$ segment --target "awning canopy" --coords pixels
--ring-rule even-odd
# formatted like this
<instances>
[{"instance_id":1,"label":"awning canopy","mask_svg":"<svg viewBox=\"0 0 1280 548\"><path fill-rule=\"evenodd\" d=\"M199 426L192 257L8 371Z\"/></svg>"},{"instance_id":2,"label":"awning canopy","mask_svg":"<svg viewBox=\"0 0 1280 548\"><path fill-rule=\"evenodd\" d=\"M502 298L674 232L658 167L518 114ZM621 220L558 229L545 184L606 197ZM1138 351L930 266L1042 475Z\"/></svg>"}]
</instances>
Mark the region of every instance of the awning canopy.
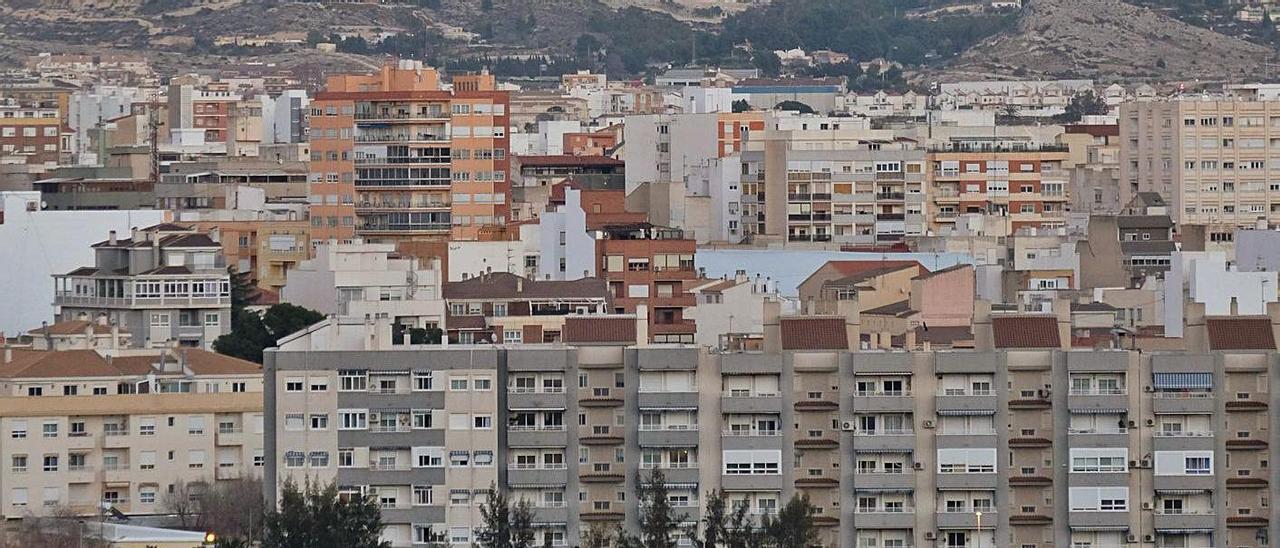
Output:
<instances>
[{"instance_id":1,"label":"awning canopy","mask_svg":"<svg viewBox=\"0 0 1280 548\"><path fill-rule=\"evenodd\" d=\"M914 449L908 448L860 448L856 447L856 441L855 443L854 452L864 454L909 454L914 452Z\"/></svg>"},{"instance_id":2,"label":"awning canopy","mask_svg":"<svg viewBox=\"0 0 1280 548\"><path fill-rule=\"evenodd\" d=\"M516 483L508 481L508 485L510 488L523 489L538 489L561 488L566 486L566 482L554 482L532 483Z\"/></svg>"},{"instance_id":3,"label":"awning canopy","mask_svg":"<svg viewBox=\"0 0 1280 548\"><path fill-rule=\"evenodd\" d=\"M1068 527L1073 531L1095 531L1099 532L1108 531L1126 531L1130 529L1127 525L1072 525Z\"/></svg>"},{"instance_id":4,"label":"awning canopy","mask_svg":"<svg viewBox=\"0 0 1280 548\"><path fill-rule=\"evenodd\" d=\"M1207 489L1154 489L1158 494L1173 495L1193 495L1207 493L1211 491Z\"/></svg>"},{"instance_id":5,"label":"awning canopy","mask_svg":"<svg viewBox=\"0 0 1280 548\"><path fill-rule=\"evenodd\" d=\"M698 483L686 483L672 482L665 484L667 488L672 489L698 489Z\"/></svg>"},{"instance_id":6,"label":"awning canopy","mask_svg":"<svg viewBox=\"0 0 1280 548\"><path fill-rule=\"evenodd\" d=\"M1122 408L1114 408L1092 407L1087 408L1070 408L1070 413L1075 414L1127 414L1129 410Z\"/></svg>"},{"instance_id":7,"label":"awning canopy","mask_svg":"<svg viewBox=\"0 0 1280 548\"><path fill-rule=\"evenodd\" d=\"M944 410L938 410L937 413L940 416L986 416L995 414L995 410L991 409L948 409Z\"/></svg>"},{"instance_id":8,"label":"awning canopy","mask_svg":"<svg viewBox=\"0 0 1280 548\"><path fill-rule=\"evenodd\" d=\"M1215 530L1211 528L1164 528L1156 527L1155 530L1160 533L1169 534L1178 534L1182 535L1189 534L1211 534L1215 532Z\"/></svg>"},{"instance_id":9,"label":"awning canopy","mask_svg":"<svg viewBox=\"0 0 1280 548\"><path fill-rule=\"evenodd\" d=\"M1213 377L1212 373L1157 373L1153 373L1154 388L1160 390L1186 390L1199 389L1208 390L1213 388Z\"/></svg>"},{"instance_id":10,"label":"awning canopy","mask_svg":"<svg viewBox=\"0 0 1280 548\"><path fill-rule=\"evenodd\" d=\"M683 406L641 406L639 411L646 412L655 412L678 411L697 411L699 407Z\"/></svg>"},{"instance_id":11,"label":"awning canopy","mask_svg":"<svg viewBox=\"0 0 1280 548\"><path fill-rule=\"evenodd\" d=\"M911 493L915 490L911 488L871 488L855 487L854 491L855 495L859 493Z\"/></svg>"},{"instance_id":12,"label":"awning canopy","mask_svg":"<svg viewBox=\"0 0 1280 548\"><path fill-rule=\"evenodd\" d=\"M538 408L530 407L515 407L509 408L509 412L531 412L554 411L564 411L566 407L560 406L562 407L542 407Z\"/></svg>"}]
</instances>

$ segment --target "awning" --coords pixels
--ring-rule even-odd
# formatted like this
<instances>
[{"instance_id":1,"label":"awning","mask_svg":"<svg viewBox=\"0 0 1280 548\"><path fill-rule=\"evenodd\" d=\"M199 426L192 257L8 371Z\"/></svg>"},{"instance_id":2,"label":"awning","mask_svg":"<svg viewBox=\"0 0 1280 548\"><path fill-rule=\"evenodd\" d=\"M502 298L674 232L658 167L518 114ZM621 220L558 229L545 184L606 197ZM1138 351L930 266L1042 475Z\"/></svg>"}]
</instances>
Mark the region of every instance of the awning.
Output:
<instances>
[{"instance_id":1,"label":"awning","mask_svg":"<svg viewBox=\"0 0 1280 548\"><path fill-rule=\"evenodd\" d=\"M855 484L854 491L855 495L859 493L911 493L915 490L911 488L869 488L857 487Z\"/></svg>"},{"instance_id":2,"label":"awning","mask_svg":"<svg viewBox=\"0 0 1280 548\"><path fill-rule=\"evenodd\" d=\"M1087 408L1070 408L1069 412L1073 414L1127 414L1130 410L1122 408L1112 408L1091 407Z\"/></svg>"},{"instance_id":3,"label":"awning","mask_svg":"<svg viewBox=\"0 0 1280 548\"><path fill-rule=\"evenodd\" d=\"M1211 528L1164 528L1156 527L1155 530L1160 533L1169 534L1211 534L1215 532L1215 530Z\"/></svg>"},{"instance_id":4,"label":"awning","mask_svg":"<svg viewBox=\"0 0 1280 548\"><path fill-rule=\"evenodd\" d=\"M946 410L938 410L937 413L940 416L989 416L995 414L995 410L989 409L970 409L966 410L962 409L948 409Z\"/></svg>"},{"instance_id":5,"label":"awning","mask_svg":"<svg viewBox=\"0 0 1280 548\"><path fill-rule=\"evenodd\" d=\"M914 449L910 448L860 448L856 447L856 443L855 441L854 453L871 454L909 454L914 452Z\"/></svg>"},{"instance_id":6,"label":"awning","mask_svg":"<svg viewBox=\"0 0 1280 548\"><path fill-rule=\"evenodd\" d=\"M643 406L639 408L641 412L649 411L653 412L674 411L698 411L698 407L682 406Z\"/></svg>"},{"instance_id":7,"label":"awning","mask_svg":"<svg viewBox=\"0 0 1280 548\"><path fill-rule=\"evenodd\" d=\"M670 489L698 489L698 483L673 483L666 483L666 487Z\"/></svg>"},{"instance_id":8,"label":"awning","mask_svg":"<svg viewBox=\"0 0 1280 548\"><path fill-rule=\"evenodd\" d=\"M409 446L370 446L369 449L371 451L409 451L413 449Z\"/></svg>"},{"instance_id":9,"label":"awning","mask_svg":"<svg viewBox=\"0 0 1280 548\"><path fill-rule=\"evenodd\" d=\"M1069 525L1069 529L1073 531L1098 532L1123 531L1129 530L1128 525Z\"/></svg>"},{"instance_id":10,"label":"awning","mask_svg":"<svg viewBox=\"0 0 1280 548\"><path fill-rule=\"evenodd\" d=\"M1211 492L1207 489L1155 489L1156 493L1170 495L1194 495Z\"/></svg>"},{"instance_id":11,"label":"awning","mask_svg":"<svg viewBox=\"0 0 1280 548\"><path fill-rule=\"evenodd\" d=\"M533 527L540 527L544 528L549 527L567 527L567 523L563 521L549 521L543 522L537 521L533 521L529 523Z\"/></svg>"},{"instance_id":12,"label":"awning","mask_svg":"<svg viewBox=\"0 0 1280 548\"><path fill-rule=\"evenodd\" d=\"M566 486L565 482L522 483L519 483L508 481L508 486L511 488L526 489L538 489L561 488Z\"/></svg>"},{"instance_id":13,"label":"awning","mask_svg":"<svg viewBox=\"0 0 1280 548\"><path fill-rule=\"evenodd\" d=\"M1213 377L1212 373L1153 373L1154 388L1158 390L1182 390L1201 389L1208 390L1213 388Z\"/></svg>"},{"instance_id":14,"label":"awning","mask_svg":"<svg viewBox=\"0 0 1280 548\"><path fill-rule=\"evenodd\" d=\"M566 407L544 407L540 408L528 407L520 407L516 408L509 408L509 412L529 412L552 411L564 411Z\"/></svg>"},{"instance_id":15,"label":"awning","mask_svg":"<svg viewBox=\"0 0 1280 548\"><path fill-rule=\"evenodd\" d=\"M387 376L404 375L408 375L412 372L407 369L402 370L368 370L368 375L373 376Z\"/></svg>"}]
</instances>

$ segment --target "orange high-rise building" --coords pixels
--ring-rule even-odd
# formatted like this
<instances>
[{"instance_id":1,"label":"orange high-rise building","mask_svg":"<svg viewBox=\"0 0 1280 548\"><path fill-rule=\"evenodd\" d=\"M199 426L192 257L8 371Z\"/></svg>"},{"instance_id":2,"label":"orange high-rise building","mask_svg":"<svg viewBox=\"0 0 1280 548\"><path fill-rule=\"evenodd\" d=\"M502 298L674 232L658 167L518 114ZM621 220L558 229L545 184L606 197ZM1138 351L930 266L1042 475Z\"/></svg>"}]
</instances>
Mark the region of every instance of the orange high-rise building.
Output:
<instances>
[{"instance_id":1,"label":"orange high-rise building","mask_svg":"<svg viewBox=\"0 0 1280 548\"><path fill-rule=\"evenodd\" d=\"M364 237L369 240L395 241L475 239L482 229L506 224L510 209L510 184L508 180L508 92L497 91L495 77L485 74L454 77L452 90L441 89L438 72L414 62L405 61L384 67L376 74L334 76L328 79L325 90L318 94L311 108L311 214L313 239Z\"/></svg>"}]
</instances>

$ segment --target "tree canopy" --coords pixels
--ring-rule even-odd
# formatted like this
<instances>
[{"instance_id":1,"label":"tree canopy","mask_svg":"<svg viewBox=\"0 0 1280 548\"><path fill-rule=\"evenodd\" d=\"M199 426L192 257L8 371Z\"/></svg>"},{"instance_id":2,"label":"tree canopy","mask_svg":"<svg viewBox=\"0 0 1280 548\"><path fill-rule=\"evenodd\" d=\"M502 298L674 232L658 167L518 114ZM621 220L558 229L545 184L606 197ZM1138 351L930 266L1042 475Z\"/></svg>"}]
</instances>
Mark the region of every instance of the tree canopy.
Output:
<instances>
[{"instance_id":1,"label":"tree canopy","mask_svg":"<svg viewBox=\"0 0 1280 548\"><path fill-rule=\"evenodd\" d=\"M383 527L379 505L372 497L339 497L336 484L322 485L309 481L301 488L291 480L285 480L279 510L268 513L262 548L388 548L392 545L379 539Z\"/></svg>"},{"instance_id":2,"label":"tree canopy","mask_svg":"<svg viewBox=\"0 0 1280 548\"><path fill-rule=\"evenodd\" d=\"M252 299L256 298L257 291L248 273L240 273L231 268L231 332L216 339L212 345L216 352L262 364L264 350L275 345L277 340L322 320L324 316L318 312L302 307L286 303L281 303L271 306L261 315L247 309Z\"/></svg>"}]
</instances>

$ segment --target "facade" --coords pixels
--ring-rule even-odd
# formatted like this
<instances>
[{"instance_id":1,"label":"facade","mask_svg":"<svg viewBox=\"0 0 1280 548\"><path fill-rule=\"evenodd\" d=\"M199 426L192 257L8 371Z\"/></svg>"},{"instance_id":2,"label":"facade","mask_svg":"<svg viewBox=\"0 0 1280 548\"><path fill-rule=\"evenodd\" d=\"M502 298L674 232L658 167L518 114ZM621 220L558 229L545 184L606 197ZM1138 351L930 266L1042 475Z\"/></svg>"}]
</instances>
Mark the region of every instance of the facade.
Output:
<instances>
[{"instance_id":1,"label":"facade","mask_svg":"<svg viewBox=\"0 0 1280 548\"><path fill-rule=\"evenodd\" d=\"M52 102L30 103L19 103L15 101L4 101L0 96L0 162L7 164L26 164L31 173L41 173L57 166L63 153L68 151L70 136L64 138L63 123L57 103Z\"/></svg>"},{"instance_id":2,"label":"facade","mask_svg":"<svg viewBox=\"0 0 1280 548\"><path fill-rule=\"evenodd\" d=\"M684 308L694 305L694 299L685 289L684 282L696 278L694 262L696 246L695 241L685 238L681 230L653 226L645 223L641 224L604 226L599 232L600 236L596 241L596 255L599 266L598 275L607 281L614 311L618 313L637 313L644 308L649 314L647 331L651 334L653 342L692 343L696 332L695 321L683 317Z\"/></svg>"},{"instance_id":3,"label":"facade","mask_svg":"<svg viewBox=\"0 0 1280 548\"><path fill-rule=\"evenodd\" d=\"M131 232L131 238L119 238L112 230L107 240L93 244L96 264L55 275L54 305L59 308L58 317L64 320L80 319L81 313L92 319L104 314L107 318L132 334L131 343L136 347L162 347L176 345L209 349L217 337L230 332L231 310L230 282L220 244L206 235L180 225L163 223Z\"/></svg>"},{"instance_id":4,"label":"facade","mask_svg":"<svg viewBox=\"0 0 1280 548\"><path fill-rule=\"evenodd\" d=\"M0 469L0 512L9 519L47 512L50 507L63 507L80 515L98 517L107 508L127 515L160 513L164 494L180 481L197 490L217 482L261 475L264 464L262 374L259 365L197 349L132 351L116 349L37 351L4 347L0 389L0 426L5 433L0 449L4 464Z\"/></svg>"},{"instance_id":5,"label":"facade","mask_svg":"<svg viewBox=\"0 0 1280 548\"><path fill-rule=\"evenodd\" d=\"M471 543L478 502L492 482L511 496L533 502L538 538L573 547L594 523L636 528L635 477L655 468L664 472L676 511L695 524L706 493L718 488L755 518L771 515L793 495L807 495L815 506L822 546L1179 546L1264 546L1272 523L1271 445L1268 388L1276 381L1274 305L1269 316L1197 317L1187 353L1069 350L1069 322L1057 316L991 313L978 306L976 349L967 351L860 352L849 349L861 330L856 316L766 316L763 350L704 352L690 346L637 344L645 324L632 318L569 318L563 345L325 350L331 341L287 341L267 359L268 449L280 459L268 465L267 486L291 474L334 479L352 492L378 493L393 545L410 545L429 525L454 547ZM290 417L337 415L343 427L318 433L287 428ZM359 324L342 340L378 341ZM308 386L321 386L323 394L306 393Z\"/></svg>"},{"instance_id":6,"label":"facade","mask_svg":"<svg viewBox=\"0 0 1280 548\"><path fill-rule=\"evenodd\" d=\"M510 217L507 91L497 91L493 75L455 76L452 91L441 89L437 71L406 60L395 66L385 66L376 75L345 75L332 77L310 106L311 185L313 240L348 239L357 234L372 240L421 240L476 239L482 227L503 226Z\"/></svg>"},{"instance_id":7,"label":"facade","mask_svg":"<svg viewBox=\"0 0 1280 548\"><path fill-rule=\"evenodd\" d=\"M1127 103L1120 108L1121 156L1121 180L1133 192L1158 192L1169 205L1174 222L1180 225L1206 225L1210 241L1227 241L1236 227L1253 227L1259 220L1275 224L1280 219L1280 205L1272 205L1280 185L1270 182L1272 172L1279 165L1268 128L1280 123L1280 101L1185 100Z\"/></svg>"},{"instance_id":8,"label":"facade","mask_svg":"<svg viewBox=\"0 0 1280 548\"><path fill-rule=\"evenodd\" d=\"M346 244L331 240L316 247L314 258L302 262L288 272L280 300L318 311L323 314L359 318L370 316L387 317L397 324L417 328L439 328L443 326L445 309L441 291L442 277L439 261L432 258L425 259L398 254L393 243L367 243L357 239Z\"/></svg>"},{"instance_id":9,"label":"facade","mask_svg":"<svg viewBox=\"0 0 1280 548\"><path fill-rule=\"evenodd\" d=\"M957 217L962 214L975 213L1000 220L1007 226L1009 235L1023 228L1058 228L1066 225L1066 207L1069 203L1067 175L1062 163L1068 158L1066 148L1058 146L1028 146L1020 151L997 146L986 150L969 148L953 142L948 147L931 152L928 189L929 228L941 235L953 230Z\"/></svg>"},{"instance_id":10,"label":"facade","mask_svg":"<svg viewBox=\"0 0 1280 548\"><path fill-rule=\"evenodd\" d=\"M566 318L576 315L596 315L609 313L610 294L604 280L586 277L570 281L535 280L508 273L479 274L466 280L444 284L444 294L449 314L446 323L446 334L450 343L473 344L500 344L553 343L562 341Z\"/></svg>"},{"instance_id":11,"label":"facade","mask_svg":"<svg viewBox=\"0 0 1280 548\"><path fill-rule=\"evenodd\" d=\"M1098 215L1119 213L1122 206L1133 198L1128 192L1129 186L1120 184L1119 167L1120 140L1118 124L1079 124L1065 127L1059 140L1068 146L1070 157L1066 165L1071 170L1069 194L1071 199L1071 211Z\"/></svg>"}]
</instances>

